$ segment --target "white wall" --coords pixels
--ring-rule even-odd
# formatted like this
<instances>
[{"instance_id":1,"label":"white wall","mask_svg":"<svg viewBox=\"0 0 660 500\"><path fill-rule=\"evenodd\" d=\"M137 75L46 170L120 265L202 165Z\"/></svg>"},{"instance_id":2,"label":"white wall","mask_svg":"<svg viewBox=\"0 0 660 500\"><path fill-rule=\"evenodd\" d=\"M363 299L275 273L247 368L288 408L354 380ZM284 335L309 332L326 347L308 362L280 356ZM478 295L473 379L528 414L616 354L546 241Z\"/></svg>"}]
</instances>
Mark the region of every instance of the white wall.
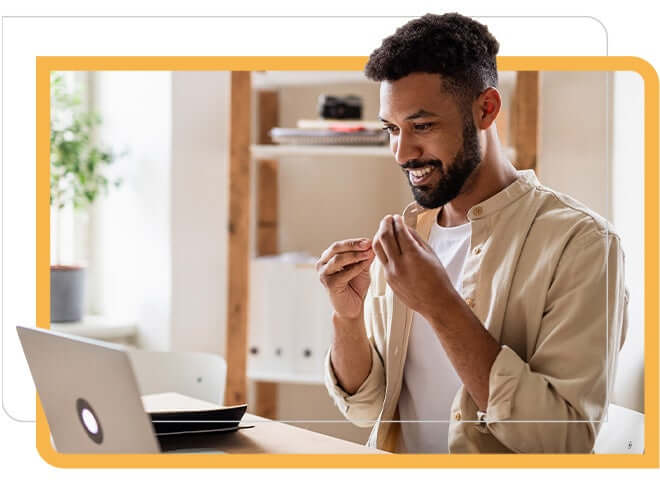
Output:
<instances>
[{"instance_id":1,"label":"white wall","mask_svg":"<svg viewBox=\"0 0 660 500\"><path fill-rule=\"evenodd\" d=\"M122 187L100 203L90 227L92 247L89 270L91 274L89 297L91 312L138 323L140 347L159 350L203 351L224 354L226 311L226 266L227 172L226 161L228 93L228 72L102 72L95 74L94 101L105 120L100 135L101 142L119 147L128 146L129 155L111 168L124 180Z\"/></svg>"},{"instance_id":2,"label":"white wall","mask_svg":"<svg viewBox=\"0 0 660 500\"><path fill-rule=\"evenodd\" d=\"M172 79L172 123L171 254L172 295L171 306L171 349L179 351L199 351L225 354L227 280L228 163L229 72L174 72Z\"/></svg>"},{"instance_id":3,"label":"white wall","mask_svg":"<svg viewBox=\"0 0 660 500\"><path fill-rule=\"evenodd\" d=\"M640 394L642 387L641 372L643 364L644 316L644 220L644 145L643 80L638 74L630 72L618 72L614 74L613 95L612 153L611 151L613 221L621 237L626 257L626 283L630 293L628 336L620 355L618 372L614 390L615 402L624 406L643 411L643 399Z\"/></svg>"},{"instance_id":4,"label":"white wall","mask_svg":"<svg viewBox=\"0 0 660 500\"><path fill-rule=\"evenodd\" d=\"M609 101L607 91L607 73L597 72L542 72L540 80L540 128L537 173L541 182L552 188L572 196L606 218L611 219L611 209L608 195L609 167L607 159L608 121L607 109Z\"/></svg>"},{"instance_id":5,"label":"white wall","mask_svg":"<svg viewBox=\"0 0 660 500\"><path fill-rule=\"evenodd\" d=\"M171 72L99 72L95 74L93 91L96 108L105 119L99 135L100 142L121 149L128 146L129 154L113 165L110 172L123 178L122 188L111 192L109 197L99 203L90 228L91 252L89 258L90 283L96 283L89 290L89 302L93 313L135 321L139 327L141 345L151 349L168 349L170 345L171 267L170 239L171 137L172 129Z\"/></svg>"}]
</instances>

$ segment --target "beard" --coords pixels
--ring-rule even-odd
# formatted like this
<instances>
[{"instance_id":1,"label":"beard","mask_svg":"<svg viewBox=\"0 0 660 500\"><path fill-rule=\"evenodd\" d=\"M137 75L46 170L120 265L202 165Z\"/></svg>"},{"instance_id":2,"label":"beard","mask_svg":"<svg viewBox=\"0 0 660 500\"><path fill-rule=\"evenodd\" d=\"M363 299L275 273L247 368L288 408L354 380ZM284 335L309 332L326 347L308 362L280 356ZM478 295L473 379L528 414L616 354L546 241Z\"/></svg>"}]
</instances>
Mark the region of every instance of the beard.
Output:
<instances>
[{"instance_id":1,"label":"beard","mask_svg":"<svg viewBox=\"0 0 660 500\"><path fill-rule=\"evenodd\" d=\"M465 118L463 125L463 144L461 149L456 155L452 163L445 167L440 160L430 160L426 161L414 160L408 162L402 167L412 191L415 201L421 206L428 209L438 208L449 202L461 193L467 181L482 161L478 140L477 131L471 116ZM415 186L411 183L406 169L422 167L424 166L432 166L440 170L443 175L435 185L429 186Z\"/></svg>"}]
</instances>

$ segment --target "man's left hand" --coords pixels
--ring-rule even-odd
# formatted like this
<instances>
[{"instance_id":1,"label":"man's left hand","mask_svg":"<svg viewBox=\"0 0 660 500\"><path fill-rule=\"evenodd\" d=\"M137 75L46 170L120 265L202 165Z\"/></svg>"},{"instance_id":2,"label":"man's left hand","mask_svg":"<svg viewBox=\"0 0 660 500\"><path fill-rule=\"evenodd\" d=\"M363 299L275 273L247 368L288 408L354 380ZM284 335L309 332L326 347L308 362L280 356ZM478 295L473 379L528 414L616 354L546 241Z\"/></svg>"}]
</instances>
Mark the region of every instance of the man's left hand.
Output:
<instances>
[{"instance_id":1,"label":"man's left hand","mask_svg":"<svg viewBox=\"0 0 660 500\"><path fill-rule=\"evenodd\" d=\"M456 298L456 292L442 264L434 251L415 230L407 226L400 215L388 215L383 219L373 240L372 247L377 257L383 265L386 279L395 294L409 307L428 319L433 316L442 316L442 308Z\"/></svg>"}]
</instances>

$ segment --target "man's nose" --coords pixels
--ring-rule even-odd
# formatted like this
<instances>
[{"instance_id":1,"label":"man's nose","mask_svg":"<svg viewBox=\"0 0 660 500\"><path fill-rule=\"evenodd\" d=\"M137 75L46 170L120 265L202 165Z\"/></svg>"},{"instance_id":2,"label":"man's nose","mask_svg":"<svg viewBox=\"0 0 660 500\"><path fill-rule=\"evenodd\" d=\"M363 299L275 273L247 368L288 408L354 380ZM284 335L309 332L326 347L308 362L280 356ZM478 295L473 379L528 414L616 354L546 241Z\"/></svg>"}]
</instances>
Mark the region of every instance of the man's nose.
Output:
<instances>
[{"instance_id":1,"label":"man's nose","mask_svg":"<svg viewBox=\"0 0 660 500\"><path fill-rule=\"evenodd\" d=\"M402 165L411 160L420 158L422 154L422 148L416 141L414 137L409 134L402 132L393 141L392 147L396 162L400 165Z\"/></svg>"}]
</instances>

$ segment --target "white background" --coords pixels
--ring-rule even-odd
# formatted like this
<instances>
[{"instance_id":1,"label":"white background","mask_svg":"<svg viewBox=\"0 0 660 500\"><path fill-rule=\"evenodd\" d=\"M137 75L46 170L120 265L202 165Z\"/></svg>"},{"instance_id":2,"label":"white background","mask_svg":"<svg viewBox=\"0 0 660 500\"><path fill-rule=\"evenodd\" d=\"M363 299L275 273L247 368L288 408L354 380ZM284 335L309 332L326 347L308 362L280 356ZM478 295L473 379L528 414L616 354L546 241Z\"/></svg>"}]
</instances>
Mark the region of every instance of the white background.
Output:
<instances>
[{"instance_id":1,"label":"white background","mask_svg":"<svg viewBox=\"0 0 660 500\"><path fill-rule=\"evenodd\" d=\"M116 0L107 6L90 6L91 2L59 0L55 2L3 2L2 16L71 15L152 15L367 16L398 16L378 19L294 19L272 18L246 19L111 19L82 22L62 19L4 19L2 36L3 72L3 208L12 207L11 213L3 210L3 306L3 330L17 322L34 323L34 56L41 55L366 55L408 18L430 13L458 11L486 22L502 44L501 55L604 55L605 42L603 24L607 30L609 54L639 56L660 68L660 45L654 13L649 10L651 2L604 3L559 1L536 7L516 2L409 2L401 3L335 1L323 8L295 2L244 2L218 7L215 2L189 0L184 3L159 2L157 11L152 3ZM4 412L0 416L1 462L0 487L5 495L31 497L37 495L110 498L159 495L162 499L205 495L244 494L248 496L286 497L299 496L394 498L417 496L533 497L538 498L601 496L618 497L642 494L642 488L657 490L658 471L633 471L443 470L420 471L398 470L295 471L153 470L58 470L44 463L35 451L34 424L14 422ZM20 366L3 366L4 388L14 388L13 396L24 393L29 379L20 377ZM600 20L555 18L551 19L485 18L489 16L592 16ZM12 397L13 412L26 416L24 401ZM21 360L4 352L3 359ZM17 202L28 210L16 210Z\"/></svg>"}]
</instances>

